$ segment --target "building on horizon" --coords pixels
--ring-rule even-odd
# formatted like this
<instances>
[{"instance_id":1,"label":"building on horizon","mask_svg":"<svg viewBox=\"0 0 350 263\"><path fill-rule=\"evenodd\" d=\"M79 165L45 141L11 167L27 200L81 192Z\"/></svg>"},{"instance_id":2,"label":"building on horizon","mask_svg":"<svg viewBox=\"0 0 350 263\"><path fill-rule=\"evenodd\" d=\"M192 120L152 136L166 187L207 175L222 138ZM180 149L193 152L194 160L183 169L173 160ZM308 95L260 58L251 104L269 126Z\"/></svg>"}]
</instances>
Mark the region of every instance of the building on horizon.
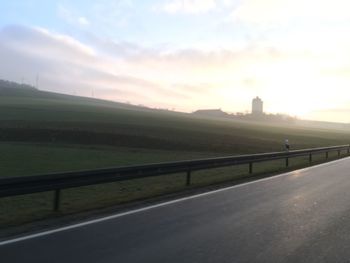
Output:
<instances>
[{"instance_id":1,"label":"building on horizon","mask_svg":"<svg viewBox=\"0 0 350 263\"><path fill-rule=\"evenodd\" d=\"M225 112L220 109L201 109L203 110L198 110L194 112L193 113L193 114L205 116L216 117L225 117L229 116L229 114Z\"/></svg>"},{"instance_id":2,"label":"building on horizon","mask_svg":"<svg viewBox=\"0 0 350 263\"><path fill-rule=\"evenodd\" d=\"M252 115L262 115L263 113L263 102L258 96L252 100Z\"/></svg>"}]
</instances>

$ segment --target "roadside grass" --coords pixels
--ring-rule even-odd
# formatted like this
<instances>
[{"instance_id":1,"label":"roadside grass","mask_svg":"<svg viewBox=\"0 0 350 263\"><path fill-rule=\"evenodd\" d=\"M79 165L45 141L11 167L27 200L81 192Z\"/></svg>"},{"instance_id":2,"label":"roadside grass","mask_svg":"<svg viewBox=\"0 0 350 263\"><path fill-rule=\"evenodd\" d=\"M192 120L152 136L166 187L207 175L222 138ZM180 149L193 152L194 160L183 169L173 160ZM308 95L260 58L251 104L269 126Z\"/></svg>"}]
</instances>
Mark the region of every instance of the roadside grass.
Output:
<instances>
[{"instance_id":1,"label":"roadside grass","mask_svg":"<svg viewBox=\"0 0 350 263\"><path fill-rule=\"evenodd\" d=\"M62 191L60 212L55 214L52 210L54 193L50 192L3 198L0 199L0 230L9 227L47 218L77 213L116 205L181 191L186 189L195 188L229 182L234 183L238 181L264 177L275 174L309 166L310 165L308 157L295 157L289 160L289 167L285 168L285 160L278 160L259 163L254 163L253 168L253 174L249 174L248 169L248 165L240 165L193 172L191 182L191 186L186 186L186 174L179 174L167 175L133 180L67 189ZM315 154L313 157L312 165L320 163L325 161L325 154ZM329 161L338 158L337 152L331 152L328 159ZM346 156L346 153L342 153L341 157Z\"/></svg>"},{"instance_id":2,"label":"roadside grass","mask_svg":"<svg viewBox=\"0 0 350 263\"><path fill-rule=\"evenodd\" d=\"M6 177L23 176L80 170L84 170L142 164L158 162L162 162L221 156L217 153L172 151L120 147L94 146L82 146L63 144L48 144L38 143L34 144L28 143L0 142L0 150L1 154L0 161L0 178Z\"/></svg>"}]
</instances>

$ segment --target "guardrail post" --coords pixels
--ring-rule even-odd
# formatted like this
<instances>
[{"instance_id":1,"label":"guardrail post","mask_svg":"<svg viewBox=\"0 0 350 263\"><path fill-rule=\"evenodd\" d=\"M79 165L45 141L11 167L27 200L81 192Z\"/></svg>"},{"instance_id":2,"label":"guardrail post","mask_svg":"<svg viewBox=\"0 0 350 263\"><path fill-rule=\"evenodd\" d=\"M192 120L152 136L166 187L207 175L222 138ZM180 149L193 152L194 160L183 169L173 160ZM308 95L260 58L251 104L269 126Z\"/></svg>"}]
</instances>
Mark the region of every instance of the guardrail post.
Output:
<instances>
[{"instance_id":1,"label":"guardrail post","mask_svg":"<svg viewBox=\"0 0 350 263\"><path fill-rule=\"evenodd\" d=\"M188 187L191 183L191 172L189 169L187 172L186 180L186 184Z\"/></svg>"},{"instance_id":2,"label":"guardrail post","mask_svg":"<svg viewBox=\"0 0 350 263\"><path fill-rule=\"evenodd\" d=\"M54 192L54 202L53 207L54 205L54 211L57 212L59 211L60 205L61 189L56 189Z\"/></svg>"},{"instance_id":3,"label":"guardrail post","mask_svg":"<svg viewBox=\"0 0 350 263\"><path fill-rule=\"evenodd\" d=\"M311 164L312 160L312 154L310 152L309 157L309 161Z\"/></svg>"},{"instance_id":4,"label":"guardrail post","mask_svg":"<svg viewBox=\"0 0 350 263\"><path fill-rule=\"evenodd\" d=\"M252 174L253 172L253 164L251 161L249 164L249 174Z\"/></svg>"},{"instance_id":5,"label":"guardrail post","mask_svg":"<svg viewBox=\"0 0 350 263\"><path fill-rule=\"evenodd\" d=\"M286 157L285 162L286 167L290 166L289 165L289 159L290 158Z\"/></svg>"}]
</instances>

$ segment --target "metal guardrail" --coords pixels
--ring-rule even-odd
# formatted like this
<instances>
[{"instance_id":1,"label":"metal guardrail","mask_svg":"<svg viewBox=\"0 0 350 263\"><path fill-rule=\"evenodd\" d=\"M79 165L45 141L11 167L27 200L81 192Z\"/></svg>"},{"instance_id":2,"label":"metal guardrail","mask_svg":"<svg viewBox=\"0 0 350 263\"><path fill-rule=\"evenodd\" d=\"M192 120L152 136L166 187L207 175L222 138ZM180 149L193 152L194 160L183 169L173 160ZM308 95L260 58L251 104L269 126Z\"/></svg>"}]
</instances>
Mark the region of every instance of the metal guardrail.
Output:
<instances>
[{"instance_id":1,"label":"metal guardrail","mask_svg":"<svg viewBox=\"0 0 350 263\"><path fill-rule=\"evenodd\" d=\"M350 145L337 146L289 151L268 153L212 158L164 163L160 163L132 166L105 169L60 173L22 177L6 178L0 179L0 197L5 197L51 191L55 191L53 208L55 212L59 210L60 200L60 192L63 189L113 182L129 180L154 176L159 176L167 174L186 173L186 185L191 185L191 172L201 170L230 166L245 164L249 164L249 174L253 173L253 163L281 159L285 159L285 166L289 167L289 158L301 156L308 156L310 164L312 161L312 154L325 153L325 158L328 159L328 153L332 151L337 151L339 157L342 151L346 151L348 155L350 152Z\"/></svg>"}]
</instances>

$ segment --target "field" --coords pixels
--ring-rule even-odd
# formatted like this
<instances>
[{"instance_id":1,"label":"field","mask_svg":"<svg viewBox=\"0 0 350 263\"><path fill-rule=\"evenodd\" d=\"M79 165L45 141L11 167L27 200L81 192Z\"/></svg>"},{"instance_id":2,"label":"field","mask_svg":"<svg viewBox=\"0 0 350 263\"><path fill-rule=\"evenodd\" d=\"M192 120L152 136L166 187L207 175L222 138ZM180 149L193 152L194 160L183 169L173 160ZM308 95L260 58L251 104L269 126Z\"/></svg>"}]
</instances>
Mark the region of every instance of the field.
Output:
<instances>
[{"instance_id":1,"label":"field","mask_svg":"<svg viewBox=\"0 0 350 263\"><path fill-rule=\"evenodd\" d=\"M0 164L1 169L0 177L25 176L48 173L160 162L253 153L277 151L283 150L283 142L285 138L289 139L292 149L296 149L346 144L350 143L350 132L346 130L332 130L301 127L286 123L268 124L199 117L189 114L144 108L131 105L31 90L15 89L4 89L0 88L0 147L1 153ZM117 204L173 192L184 189L185 179L183 174L160 177L65 190L62 195L63 203L61 213L68 214ZM52 192L0 199L0 229L52 216ZM248 170L246 166L237 166L194 173L192 187L224 182L248 177ZM255 176L263 176L269 173L275 173L285 169L281 160L254 165ZM293 168L308 166L307 158L296 158L290 162ZM314 157L314 164L324 160L324 156Z\"/></svg>"},{"instance_id":2,"label":"field","mask_svg":"<svg viewBox=\"0 0 350 263\"><path fill-rule=\"evenodd\" d=\"M46 93L35 96L10 96L6 93L2 94L0 89L0 141L11 141L73 144L78 145L105 145L119 147L138 148L177 151L204 152L220 154L233 154L278 151L282 149L284 139L288 137L293 149L320 146L327 146L348 143L350 139L350 131L323 130L299 127L288 124L270 125L259 123L242 122L223 119L213 119L194 116L190 114L148 109L129 105L69 96L56 98L56 96L51 97Z\"/></svg>"},{"instance_id":3,"label":"field","mask_svg":"<svg viewBox=\"0 0 350 263\"><path fill-rule=\"evenodd\" d=\"M209 153L190 152L151 150L132 148L113 147L103 146L92 146L36 143L6 142L0 142L0 150L2 154L0 159L1 177L26 176L38 174L42 174L87 169L92 169L140 164L198 158L211 157Z\"/></svg>"}]
</instances>

